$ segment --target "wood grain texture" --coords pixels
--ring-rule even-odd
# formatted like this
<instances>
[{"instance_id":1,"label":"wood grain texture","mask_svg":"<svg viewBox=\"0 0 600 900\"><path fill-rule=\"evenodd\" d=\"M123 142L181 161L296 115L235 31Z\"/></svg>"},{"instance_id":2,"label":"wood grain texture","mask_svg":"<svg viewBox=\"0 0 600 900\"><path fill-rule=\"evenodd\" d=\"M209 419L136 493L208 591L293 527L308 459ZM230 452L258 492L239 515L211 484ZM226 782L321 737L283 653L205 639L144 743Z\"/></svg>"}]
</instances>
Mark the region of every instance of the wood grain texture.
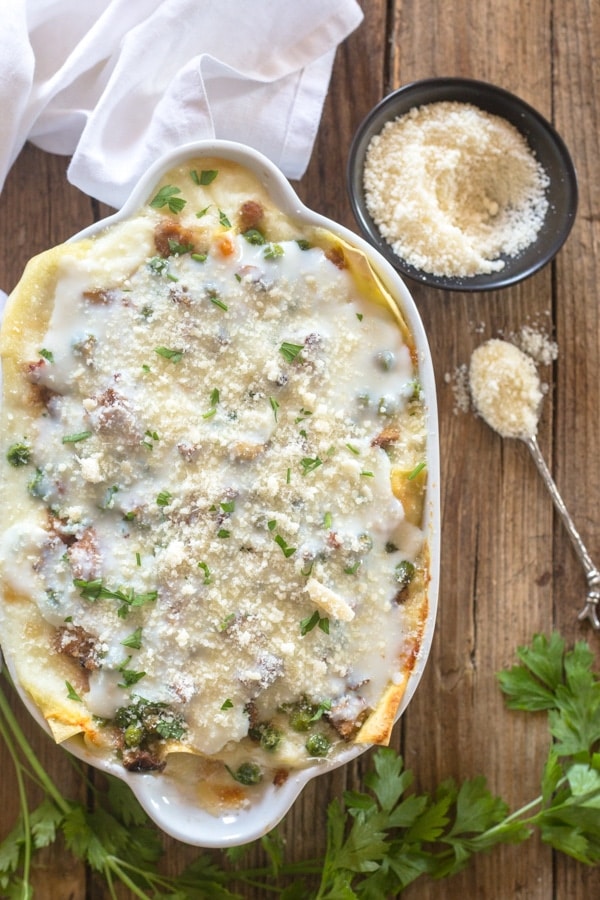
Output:
<instances>
[{"instance_id":1,"label":"wood grain texture","mask_svg":"<svg viewBox=\"0 0 600 900\"><path fill-rule=\"evenodd\" d=\"M486 775L493 790L516 808L536 796L548 742L544 721L505 711L494 673L513 662L515 648L537 633L559 628L569 642L588 638L600 659L600 638L575 619L585 597L585 578L524 445L502 440L477 418L456 408L456 369L468 362L472 350L486 338L518 331L525 324L538 325L558 340L559 360L541 372L548 387L540 428L540 445L593 558L600 560L600 376L600 87L595 79L600 65L600 5L590 0L444 0L364 0L365 21L339 50L311 165L296 190L309 206L356 230L344 184L349 141L364 115L387 91L418 78L456 75L492 81L520 95L554 123L572 152L579 176L580 206L573 232L553 264L520 285L487 295L447 294L409 284L430 338L438 388L442 469L442 571L438 627L424 679L393 738L422 790L432 791L442 779ZM12 289L30 255L59 242L107 211L69 186L65 176L67 160L26 147L15 165L0 198L0 288ZM500 847L449 881L434 883L421 879L403 895L409 900L514 900L585 900L600 896L600 872L555 855L536 838L524 845ZM313 857L324 849L327 804L346 789L360 787L371 757L365 757L310 784L281 827L292 860ZM108 900L108 891L58 847L42 858L36 880L36 900ZM16 706L32 744L67 796L82 796L83 787L63 753L52 745ZM8 756L0 746L0 838L12 827L18 804ZM176 872L196 855L194 849L166 838L165 871ZM252 849L248 861L262 863L260 851ZM263 900L263 894L247 890L247 900Z\"/></svg>"}]
</instances>

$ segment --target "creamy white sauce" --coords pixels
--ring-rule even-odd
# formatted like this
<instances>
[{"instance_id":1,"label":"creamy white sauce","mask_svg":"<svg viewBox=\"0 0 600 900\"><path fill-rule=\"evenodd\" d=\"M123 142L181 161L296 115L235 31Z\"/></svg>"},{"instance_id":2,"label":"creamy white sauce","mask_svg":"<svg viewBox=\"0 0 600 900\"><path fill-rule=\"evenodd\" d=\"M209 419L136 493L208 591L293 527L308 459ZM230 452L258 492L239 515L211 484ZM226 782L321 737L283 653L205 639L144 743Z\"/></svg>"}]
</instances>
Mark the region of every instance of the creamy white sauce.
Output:
<instances>
[{"instance_id":1,"label":"creamy white sauce","mask_svg":"<svg viewBox=\"0 0 600 900\"><path fill-rule=\"evenodd\" d=\"M330 262L319 247L302 251L295 241L281 242L282 255L266 260L265 249L237 236L231 257L210 253L204 263L186 255L169 257L162 274L152 270L151 223L135 218L98 239L94 255L66 257L44 346L53 356L37 372L38 381L58 394L30 437L38 484L30 515L3 536L0 551L5 576L33 596L44 618L56 626L66 619L98 638L103 667L90 672L86 702L92 713L108 718L137 695L185 709L190 744L211 755L247 734L249 701L268 719L282 704L306 693L317 701L348 696L349 711L374 706L401 659L404 638L394 568L404 558L418 565L423 545L423 530L409 523L390 486L391 465L410 470L425 453L424 410L415 393L415 363L390 312L361 297L351 275ZM131 597L154 594L139 606L113 598L86 599L74 583L74 552L61 545L38 558L47 534L34 523L45 504L80 537L90 527L94 538L84 577ZM344 601L352 615L329 618L329 634L317 626L302 638L299 624L316 609L307 579L312 578ZM372 443L389 424L399 433L387 450ZM113 290L110 300L82 299L84 292ZM284 343L303 347L292 362L279 350ZM139 627L142 645L133 649L122 643ZM143 674L135 684L123 685L123 669Z\"/></svg>"}]
</instances>

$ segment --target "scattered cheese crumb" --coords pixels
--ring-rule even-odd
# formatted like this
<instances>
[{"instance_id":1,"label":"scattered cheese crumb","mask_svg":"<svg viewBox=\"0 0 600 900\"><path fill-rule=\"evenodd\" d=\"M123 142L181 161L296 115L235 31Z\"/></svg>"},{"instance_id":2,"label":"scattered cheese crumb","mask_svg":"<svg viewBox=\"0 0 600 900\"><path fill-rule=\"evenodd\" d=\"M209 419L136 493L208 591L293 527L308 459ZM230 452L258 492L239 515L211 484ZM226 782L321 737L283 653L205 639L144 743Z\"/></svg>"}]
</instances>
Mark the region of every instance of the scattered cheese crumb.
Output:
<instances>
[{"instance_id":1,"label":"scattered cheese crumb","mask_svg":"<svg viewBox=\"0 0 600 900\"><path fill-rule=\"evenodd\" d=\"M315 605L332 617L344 621L351 621L354 617L355 613L346 601L342 597L313 578L307 580L306 589Z\"/></svg>"}]
</instances>

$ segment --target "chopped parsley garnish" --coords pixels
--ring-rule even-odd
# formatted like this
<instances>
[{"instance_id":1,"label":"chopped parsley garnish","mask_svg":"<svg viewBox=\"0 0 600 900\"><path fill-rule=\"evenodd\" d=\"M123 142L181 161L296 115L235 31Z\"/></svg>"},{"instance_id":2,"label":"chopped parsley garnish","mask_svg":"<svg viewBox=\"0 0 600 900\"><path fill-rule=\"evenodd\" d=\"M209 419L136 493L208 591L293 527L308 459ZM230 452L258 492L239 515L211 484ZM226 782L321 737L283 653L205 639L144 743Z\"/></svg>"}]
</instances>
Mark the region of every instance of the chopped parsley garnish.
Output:
<instances>
[{"instance_id":1,"label":"chopped parsley garnish","mask_svg":"<svg viewBox=\"0 0 600 900\"><path fill-rule=\"evenodd\" d=\"M172 499L172 494L167 491L162 491L157 495L156 500L156 504L160 507L165 507L169 505Z\"/></svg>"},{"instance_id":2,"label":"chopped parsley garnish","mask_svg":"<svg viewBox=\"0 0 600 900\"><path fill-rule=\"evenodd\" d=\"M173 185L166 185L162 187L151 201L149 205L153 208L160 208L167 206L170 211L174 213L180 213L186 204L186 200L177 196L181 193L181 189Z\"/></svg>"},{"instance_id":3,"label":"chopped parsley garnish","mask_svg":"<svg viewBox=\"0 0 600 900\"><path fill-rule=\"evenodd\" d=\"M275 530L276 526L277 525L276 520L269 520L267 523L268 530L271 531Z\"/></svg>"},{"instance_id":4,"label":"chopped parsley garnish","mask_svg":"<svg viewBox=\"0 0 600 900\"><path fill-rule=\"evenodd\" d=\"M280 547L285 557L288 558L295 553L297 548L289 546L283 537L278 533L274 538L275 543Z\"/></svg>"},{"instance_id":5,"label":"chopped parsley garnish","mask_svg":"<svg viewBox=\"0 0 600 900\"><path fill-rule=\"evenodd\" d=\"M303 421L308 417L312 416L313 412L308 410L301 408L298 415L294 421L297 424Z\"/></svg>"},{"instance_id":6,"label":"chopped parsley garnish","mask_svg":"<svg viewBox=\"0 0 600 900\"><path fill-rule=\"evenodd\" d=\"M284 255L284 249L280 244L276 243L272 243L267 246L263 252L264 259L275 259Z\"/></svg>"},{"instance_id":7,"label":"chopped parsley garnish","mask_svg":"<svg viewBox=\"0 0 600 900\"><path fill-rule=\"evenodd\" d=\"M301 459L300 464L302 468L303 477L309 473L314 471L322 465L322 460L318 457L312 458L306 457Z\"/></svg>"},{"instance_id":8,"label":"chopped parsley garnish","mask_svg":"<svg viewBox=\"0 0 600 900\"><path fill-rule=\"evenodd\" d=\"M174 363L178 363L183 358L184 351L180 349L174 349L161 346L154 348L156 353L160 356L164 358L169 360Z\"/></svg>"},{"instance_id":9,"label":"chopped parsley garnish","mask_svg":"<svg viewBox=\"0 0 600 900\"><path fill-rule=\"evenodd\" d=\"M171 255L183 255L192 251L193 249L193 244L183 244L173 239L168 239L168 243L169 249Z\"/></svg>"},{"instance_id":10,"label":"chopped parsley garnish","mask_svg":"<svg viewBox=\"0 0 600 900\"><path fill-rule=\"evenodd\" d=\"M228 629L230 625L234 622L236 617L235 613L231 613L219 624L218 629L219 632L222 632Z\"/></svg>"},{"instance_id":11,"label":"chopped parsley garnish","mask_svg":"<svg viewBox=\"0 0 600 900\"><path fill-rule=\"evenodd\" d=\"M47 361L54 364L54 357L53 352L47 349L43 348L38 351L40 356L41 356Z\"/></svg>"},{"instance_id":12,"label":"chopped parsley garnish","mask_svg":"<svg viewBox=\"0 0 600 900\"><path fill-rule=\"evenodd\" d=\"M214 181L218 174L218 170L201 170L200 174L198 174L197 170L192 170L191 175L196 184L205 186L210 184Z\"/></svg>"},{"instance_id":13,"label":"chopped parsley garnish","mask_svg":"<svg viewBox=\"0 0 600 900\"><path fill-rule=\"evenodd\" d=\"M360 568L361 562L360 560L356 560L353 564L344 568L344 574L355 574L358 570Z\"/></svg>"},{"instance_id":14,"label":"chopped parsley garnish","mask_svg":"<svg viewBox=\"0 0 600 900\"><path fill-rule=\"evenodd\" d=\"M210 205L207 206L203 208L203 209L196 212L196 216L197 218L201 218L206 215L209 209L210 209Z\"/></svg>"},{"instance_id":15,"label":"chopped parsley garnish","mask_svg":"<svg viewBox=\"0 0 600 900\"><path fill-rule=\"evenodd\" d=\"M146 439L141 442L148 450L152 451L154 447L154 442L158 442L160 439L158 434L155 430L151 430L147 429L145 433L145 437Z\"/></svg>"},{"instance_id":16,"label":"chopped parsley garnish","mask_svg":"<svg viewBox=\"0 0 600 900\"><path fill-rule=\"evenodd\" d=\"M100 508L105 510L113 508L114 502L114 498L115 494L119 492L119 485L111 485L106 491Z\"/></svg>"},{"instance_id":17,"label":"chopped parsley garnish","mask_svg":"<svg viewBox=\"0 0 600 900\"><path fill-rule=\"evenodd\" d=\"M143 671L139 672L126 668L132 658L130 655L119 667L118 670L121 674L123 681L118 683L118 687L129 687L139 682L147 673Z\"/></svg>"},{"instance_id":18,"label":"chopped parsley garnish","mask_svg":"<svg viewBox=\"0 0 600 900\"><path fill-rule=\"evenodd\" d=\"M231 535L231 531L227 529L221 528L217 531L217 537L220 538L225 539L230 537Z\"/></svg>"},{"instance_id":19,"label":"chopped parsley garnish","mask_svg":"<svg viewBox=\"0 0 600 900\"><path fill-rule=\"evenodd\" d=\"M228 311L228 305L221 300L217 294L211 293L209 296L210 301L216 306L224 311Z\"/></svg>"},{"instance_id":20,"label":"chopped parsley garnish","mask_svg":"<svg viewBox=\"0 0 600 900\"><path fill-rule=\"evenodd\" d=\"M426 463L423 461L419 462L408 475L407 478L409 481L415 479L425 467Z\"/></svg>"},{"instance_id":21,"label":"chopped parsley garnish","mask_svg":"<svg viewBox=\"0 0 600 900\"><path fill-rule=\"evenodd\" d=\"M216 414L216 407L213 406L213 407L201 415L203 419L208 419L214 417Z\"/></svg>"},{"instance_id":22,"label":"chopped parsley garnish","mask_svg":"<svg viewBox=\"0 0 600 900\"><path fill-rule=\"evenodd\" d=\"M211 391L210 398L210 402L211 406L215 406L219 403L220 399L220 394L219 389L215 388Z\"/></svg>"},{"instance_id":23,"label":"chopped parsley garnish","mask_svg":"<svg viewBox=\"0 0 600 900\"><path fill-rule=\"evenodd\" d=\"M370 478L374 477L374 473L371 471L361 471L360 475L363 477L370 477Z\"/></svg>"},{"instance_id":24,"label":"chopped parsley garnish","mask_svg":"<svg viewBox=\"0 0 600 900\"><path fill-rule=\"evenodd\" d=\"M287 362L293 362L305 346L283 341L279 348L279 352L283 355Z\"/></svg>"},{"instance_id":25,"label":"chopped parsley garnish","mask_svg":"<svg viewBox=\"0 0 600 900\"><path fill-rule=\"evenodd\" d=\"M233 702L228 697L223 703L220 708L222 710L227 710L233 708Z\"/></svg>"},{"instance_id":26,"label":"chopped parsley garnish","mask_svg":"<svg viewBox=\"0 0 600 900\"><path fill-rule=\"evenodd\" d=\"M83 431L63 436L62 441L63 444L68 443L76 443L87 439L92 436L92 432L88 430Z\"/></svg>"},{"instance_id":27,"label":"chopped parsley garnish","mask_svg":"<svg viewBox=\"0 0 600 900\"><path fill-rule=\"evenodd\" d=\"M92 602L102 599L116 599L122 604L118 611L119 617L124 618L128 615L130 608L139 607L147 603L156 601L158 594L157 590L138 594L134 589L121 589L113 590L105 586L101 579L88 580L80 579L74 579L73 583L75 587L79 588L82 598Z\"/></svg>"},{"instance_id":28,"label":"chopped parsley garnish","mask_svg":"<svg viewBox=\"0 0 600 900\"><path fill-rule=\"evenodd\" d=\"M231 223L225 212L219 209L219 220L220 224L226 228L231 228Z\"/></svg>"},{"instance_id":29,"label":"chopped parsley garnish","mask_svg":"<svg viewBox=\"0 0 600 900\"><path fill-rule=\"evenodd\" d=\"M14 467L19 467L27 465L29 463L31 456L31 449L29 445L24 442L20 442L12 445L8 450L6 456L8 462Z\"/></svg>"},{"instance_id":30,"label":"chopped parsley garnish","mask_svg":"<svg viewBox=\"0 0 600 900\"><path fill-rule=\"evenodd\" d=\"M321 617L319 612L316 609L311 615L301 620L300 625L300 632L303 637L318 626L324 633L329 634L329 619L326 617Z\"/></svg>"},{"instance_id":31,"label":"chopped parsley garnish","mask_svg":"<svg viewBox=\"0 0 600 900\"><path fill-rule=\"evenodd\" d=\"M133 649L140 650L142 643L142 627L138 627L138 628L122 641L121 642L122 645Z\"/></svg>"},{"instance_id":32,"label":"chopped parsley garnish","mask_svg":"<svg viewBox=\"0 0 600 900\"><path fill-rule=\"evenodd\" d=\"M323 522L323 526L324 528L329 530L331 528L332 524L332 515L329 511L324 514Z\"/></svg>"},{"instance_id":33,"label":"chopped parsley garnish","mask_svg":"<svg viewBox=\"0 0 600 900\"><path fill-rule=\"evenodd\" d=\"M212 583L212 578L210 570L208 566L205 562L201 561L202 562L198 562L197 567L203 571L204 575L203 584L206 585Z\"/></svg>"},{"instance_id":34,"label":"chopped parsley garnish","mask_svg":"<svg viewBox=\"0 0 600 900\"><path fill-rule=\"evenodd\" d=\"M363 314L361 313L356 313L356 319L357 317L358 321L362 321L363 319Z\"/></svg>"},{"instance_id":35,"label":"chopped parsley garnish","mask_svg":"<svg viewBox=\"0 0 600 900\"><path fill-rule=\"evenodd\" d=\"M250 244L255 245L262 245L266 243L266 240L264 236L259 230L255 228L251 228L244 232L243 231L243 236Z\"/></svg>"},{"instance_id":36,"label":"chopped parsley garnish","mask_svg":"<svg viewBox=\"0 0 600 900\"><path fill-rule=\"evenodd\" d=\"M154 274L158 275L165 274L168 272L169 265L167 259L160 256L154 256L148 260L147 265L148 269ZM143 310L143 314L145 314Z\"/></svg>"},{"instance_id":37,"label":"chopped parsley garnish","mask_svg":"<svg viewBox=\"0 0 600 900\"><path fill-rule=\"evenodd\" d=\"M297 242L296 243L301 250L304 251L311 249L312 245L308 240L304 239L299 239L295 241Z\"/></svg>"},{"instance_id":38,"label":"chopped parsley garnish","mask_svg":"<svg viewBox=\"0 0 600 900\"><path fill-rule=\"evenodd\" d=\"M80 696L75 690L69 681L64 681L67 689L67 698L74 701L82 702L82 698Z\"/></svg>"},{"instance_id":39,"label":"chopped parsley garnish","mask_svg":"<svg viewBox=\"0 0 600 900\"><path fill-rule=\"evenodd\" d=\"M275 398L271 397L269 399L271 407L273 411L275 422L277 422L277 417L280 406L279 402L275 399Z\"/></svg>"},{"instance_id":40,"label":"chopped parsley garnish","mask_svg":"<svg viewBox=\"0 0 600 900\"><path fill-rule=\"evenodd\" d=\"M359 455L360 451L356 446L349 443L346 443L346 447L349 451L355 455Z\"/></svg>"},{"instance_id":41,"label":"chopped parsley garnish","mask_svg":"<svg viewBox=\"0 0 600 900\"><path fill-rule=\"evenodd\" d=\"M332 707L332 702L329 700L324 700L319 703L315 711L311 716L309 721L312 722L318 721L325 713L330 711Z\"/></svg>"}]
</instances>

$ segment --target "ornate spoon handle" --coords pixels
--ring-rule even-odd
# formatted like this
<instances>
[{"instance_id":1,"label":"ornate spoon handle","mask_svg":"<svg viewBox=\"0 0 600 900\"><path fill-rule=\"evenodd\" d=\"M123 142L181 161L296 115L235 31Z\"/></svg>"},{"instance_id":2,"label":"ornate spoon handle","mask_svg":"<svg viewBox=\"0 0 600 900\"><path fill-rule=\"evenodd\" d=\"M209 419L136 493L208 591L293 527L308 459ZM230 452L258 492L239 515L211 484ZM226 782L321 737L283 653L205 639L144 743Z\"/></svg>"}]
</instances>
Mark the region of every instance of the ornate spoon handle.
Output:
<instances>
[{"instance_id":1,"label":"ornate spoon handle","mask_svg":"<svg viewBox=\"0 0 600 900\"><path fill-rule=\"evenodd\" d=\"M600 571L594 565L586 548L560 495L545 461L542 455L535 437L523 438L531 453L541 476L552 498L555 508L559 514L585 571L588 585L587 603L578 615L579 620L589 619L594 629L600 630L600 619L598 613L598 609L600 602Z\"/></svg>"}]
</instances>

